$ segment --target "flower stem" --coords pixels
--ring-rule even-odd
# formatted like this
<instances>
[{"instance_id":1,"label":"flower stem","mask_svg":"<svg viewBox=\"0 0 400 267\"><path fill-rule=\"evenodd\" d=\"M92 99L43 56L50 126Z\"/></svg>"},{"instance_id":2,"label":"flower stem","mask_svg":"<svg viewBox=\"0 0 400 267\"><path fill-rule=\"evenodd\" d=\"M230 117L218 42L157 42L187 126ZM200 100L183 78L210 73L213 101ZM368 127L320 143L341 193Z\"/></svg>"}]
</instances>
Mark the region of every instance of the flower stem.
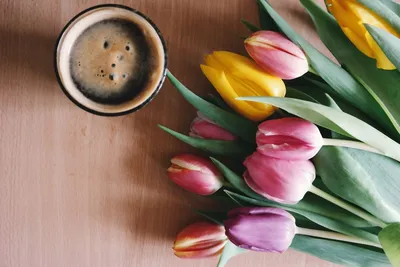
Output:
<instances>
[{"instance_id":1,"label":"flower stem","mask_svg":"<svg viewBox=\"0 0 400 267\"><path fill-rule=\"evenodd\" d=\"M310 192L344 209L362 218L365 220L370 222L382 228L383 228L388 225L382 221L374 216L354 206L347 203L340 199L329 194L314 186L312 186L309 191Z\"/></svg>"},{"instance_id":2,"label":"flower stem","mask_svg":"<svg viewBox=\"0 0 400 267\"><path fill-rule=\"evenodd\" d=\"M335 146L342 147L353 148L366 151L375 153L383 155L385 155L377 149L374 148L364 143L358 141L344 140L338 139L324 138L324 146Z\"/></svg>"},{"instance_id":3,"label":"flower stem","mask_svg":"<svg viewBox=\"0 0 400 267\"><path fill-rule=\"evenodd\" d=\"M367 245L381 248L380 244L365 240L357 237L351 236L349 236L342 234L330 231L315 230L313 229L303 228L297 227L297 229L296 233L302 235L317 237L328 239L354 243Z\"/></svg>"}]
</instances>

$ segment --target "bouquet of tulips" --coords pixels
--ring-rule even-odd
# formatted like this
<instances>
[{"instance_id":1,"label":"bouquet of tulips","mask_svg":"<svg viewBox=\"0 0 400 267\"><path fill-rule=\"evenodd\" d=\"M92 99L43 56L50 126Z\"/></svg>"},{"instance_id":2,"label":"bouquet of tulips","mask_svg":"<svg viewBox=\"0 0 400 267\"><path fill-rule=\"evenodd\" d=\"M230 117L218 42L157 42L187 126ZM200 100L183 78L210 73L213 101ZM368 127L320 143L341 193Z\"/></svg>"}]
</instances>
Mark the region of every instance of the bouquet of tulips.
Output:
<instances>
[{"instance_id":1,"label":"bouquet of tulips","mask_svg":"<svg viewBox=\"0 0 400 267\"><path fill-rule=\"evenodd\" d=\"M193 120L188 136L164 127L160 127L177 138L208 153L210 158L188 154L179 155L171 159L172 164L168 171L170 179L183 188L196 194L225 196L230 202L226 209L215 211L199 211L207 220L190 225L178 234L173 248L177 257L190 258L220 255L218 266L223 266L233 256L248 250L284 253L289 247L335 263L354 266L400 266L400 38L400 4L389 0L326 0L324 8L312 0L300 1L312 18L321 39L340 64L323 55L290 27L266 0L258 0L261 27L242 21L252 33L244 42L249 57L219 50L207 56L200 68L219 94L201 98L190 91L169 72L167 76L184 98L198 110L198 116Z\"/></svg>"}]
</instances>

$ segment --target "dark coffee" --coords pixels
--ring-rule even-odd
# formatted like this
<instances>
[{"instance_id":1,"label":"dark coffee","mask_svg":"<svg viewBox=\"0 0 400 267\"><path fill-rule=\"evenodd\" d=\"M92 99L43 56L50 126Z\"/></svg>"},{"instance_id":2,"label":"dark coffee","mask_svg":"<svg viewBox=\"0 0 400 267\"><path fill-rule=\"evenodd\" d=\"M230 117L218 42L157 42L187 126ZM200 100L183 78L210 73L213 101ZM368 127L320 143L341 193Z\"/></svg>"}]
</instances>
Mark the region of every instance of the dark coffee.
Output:
<instances>
[{"instance_id":1,"label":"dark coffee","mask_svg":"<svg viewBox=\"0 0 400 267\"><path fill-rule=\"evenodd\" d=\"M71 53L71 61L70 65L72 78L76 86L85 96L94 101L99 103L117 105L132 99L139 94L141 90L145 90L148 84L151 83L150 70L158 66L154 66L159 63L155 58L151 40L146 40L143 30L137 25L130 21L119 19L112 19L99 22L91 26L80 35L73 46Z\"/></svg>"},{"instance_id":2,"label":"dark coffee","mask_svg":"<svg viewBox=\"0 0 400 267\"><path fill-rule=\"evenodd\" d=\"M140 13L125 7L116 5L103 5L86 11L73 20L67 27L60 38L57 49L57 72L64 91L73 101L82 107L97 114L123 114L138 109L151 100L159 89L165 76L166 66L166 50L162 39L158 31L152 23Z\"/></svg>"}]
</instances>

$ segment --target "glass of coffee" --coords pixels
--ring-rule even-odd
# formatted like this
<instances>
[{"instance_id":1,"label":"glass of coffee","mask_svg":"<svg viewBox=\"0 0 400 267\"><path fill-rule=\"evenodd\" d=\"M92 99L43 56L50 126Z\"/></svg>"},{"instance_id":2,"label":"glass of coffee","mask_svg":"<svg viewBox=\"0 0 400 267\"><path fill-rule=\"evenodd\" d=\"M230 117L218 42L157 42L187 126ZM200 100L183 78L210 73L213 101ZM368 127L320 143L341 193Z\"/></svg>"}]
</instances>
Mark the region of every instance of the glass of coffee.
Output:
<instances>
[{"instance_id":1,"label":"glass of coffee","mask_svg":"<svg viewBox=\"0 0 400 267\"><path fill-rule=\"evenodd\" d=\"M77 105L85 110L98 115L111 116L123 115L137 110L151 101L161 88L167 71L167 53L165 43L160 32L151 20L139 12L126 6L111 4L106 4L93 7L85 10L76 16L66 25L57 41L55 56L55 70L60 85L66 95Z\"/></svg>"}]
</instances>

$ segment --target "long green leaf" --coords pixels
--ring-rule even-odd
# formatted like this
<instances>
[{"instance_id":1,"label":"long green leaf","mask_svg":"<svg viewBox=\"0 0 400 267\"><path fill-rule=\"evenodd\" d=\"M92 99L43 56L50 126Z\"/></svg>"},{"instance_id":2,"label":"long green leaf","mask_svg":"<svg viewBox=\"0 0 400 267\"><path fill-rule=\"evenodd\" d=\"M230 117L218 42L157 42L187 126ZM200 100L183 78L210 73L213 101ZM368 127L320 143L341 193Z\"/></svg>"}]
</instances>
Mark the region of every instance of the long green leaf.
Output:
<instances>
[{"instance_id":1,"label":"long green leaf","mask_svg":"<svg viewBox=\"0 0 400 267\"><path fill-rule=\"evenodd\" d=\"M313 213L351 226L360 228L367 227L369 223L350 213L336 206L329 202L323 200L322 199L310 194L306 196L303 200L298 203L294 205L286 205L267 200L254 199L240 194L225 190L226 193L239 200L239 201L248 203L252 205L261 206L281 208L294 213L299 214L307 218L312 221L310 213ZM308 217L307 217L302 214L308 214ZM315 220L314 222L318 224Z\"/></svg>"},{"instance_id":2,"label":"long green leaf","mask_svg":"<svg viewBox=\"0 0 400 267\"><path fill-rule=\"evenodd\" d=\"M397 70L400 70L400 39L388 32L384 30L374 26L370 25L365 25L367 29L371 35L378 44L382 50L392 63L396 66Z\"/></svg>"},{"instance_id":3,"label":"long green leaf","mask_svg":"<svg viewBox=\"0 0 400 267\"><path fill-rule=\"evenodd\" d=\"M398 179L400 174L400 168L399 164L381 156L353 149L334 147L323 147L314 159L314 162L325 185L333 192L343 198L363 208L386 222L393 222L400 221L400 207L399 209L400 198L398 192L400 192L400 180Z\"/></svg>"},{"instance_id":4,"label":"long green leaf","mask_svg":"<svg viewBox=\"0 0 400 267\"><path fill-rule=\"evenodd\" d=\"M221 108L206 101L198 96L192 92L187 88L168 71L167 76L170 81L182 95L185 99L208 118L217 124L246 141L251 143L255 143L255 136L257 129L256 124L236 114L231 113Z\"/></svg>"},{"instance_id":5,"label":"long green leaf","mask_svg":"<svg viewBox=\"0 0 400 267\"><path fill-rule=\"evenodd\" d=\"M242 24L245 25L248 30L252 32L255 32L260 30L260 28L249 22L247 20L241 19Z\"/></svg>"},{"instance_id":6,"label":"long green leaf","mask_svg":"<svg viewBox=\"0 0 400 267\"><path fill-rule=\"evenodd\" d=\"M296 235L290 247L290 248L313 255L320 258L328 261L346 266L369 267L387 267L391 266L385 254L353 244L330 240L309 237L307 236Z\"/></svg>"},{"instance_id":7,"label":"long green leaf","mask_svg":"<svg viewBox=\"0 0 400 267\"><path fill-rule=\"evenodd\" d=\"M394 267L399 267L400 265L400 223L395 223L397 224L392 224L384 228L379 234L379 238L383 248L390 261Z\"/></svg>"},{"instance_id":8,"label":"long green leaf","mask_svg":"<svg viewBox=\"0 0 400 267\"><path fill-rule=\"evenodd\" d=\"M243 249L238 247L228 240L220 257L217 267L224 267L229 260L233 257L239 254L246 252L248 250Z\"/></svg>"},{"instance_id":9,"label":"long green leaf","mask_svg":"<svg viewBox=\"0 0 400 267\"><path fill-rule=\"evenodd\" d=\"M380 1L389 8L395 13L399 16L400 16L400 4L398 3L394 0L378 0Z\"/></svg>"},{"instance_id":10,"label":"long green leaf","mask_svg":"<svg viewBox=\"0 0 400 267\"><path fill-rule=\"evenodd\" d=\"M306 101L296 99L267 97L242 97L241 100L252 101L274 105L288 112L303 118L323 127L331 130L343 135L355 138L377 149L384 154L397 160L400 161L400 145L371 126L355 117L335 109L318 104Z\"/></svg>"},{"instance_id":11,"label":"long green leaf","mask_svg":"<svg viewBox=\"0 0 400 267\"><path fill-rule=\"evenodd\" d=\"M281 31L275 22L268 13L263 9L261 1L258 1L258 3L259 9L258 7L259 16L260 26L262 30L268 30L277 32L281 32Z\"/></svg>"},{"instance_id":12,"label":"long green leaf","mask_svg":"<svg viewBox=\"0 0 400 267\"><path fill-rule=\"evenodd\" d=\"M399 138L400 128L400 108L398 104L400 101L400 94L397 93L400 80L400 73L396 71L385 71L377 68L375 60L369 58L360 52L347 38L342 31L335 19L312 0L301 0L301 2L311 16L313 20L322 41L339 61L342 65L343 63L351 73L365 88L372 96L382 109L377 109L376 105L369 107L370 112L380 111L383 110L386 115L378 114L374 118L379 121L386 122L388 117L392 125L389 129L387 124L384 125L386 130L397 139ZM368 109L363 111L368 113ZM393 127L397 131L393 132Z\"/></svg>"},{"instance_id":13,"label":"long green leaf","mask_svg":"<svg viewBox=\"0 0 400 267\"><path fill-rule=\"evenodd\" d=\"M164 126L159 125L160 128L182 141L196 148L209 152L213 154L220 155L237 158L241 159L249 155L253 152L255 148L247 143L239 142L212 140L190 137L172 130Z\"/></svg>"},{"instance_id":14,"label":"long green leaf","mask_svg":"<svg viewBox=\"0 0 400 267\"><path fill-rule=\"evenodd\" d=\"M307 56L311 65L330 86L326 89L330 89L329 94L340 98L350 103L379 122L384 128L394 136L397 136L398 132L394 128L388 117L376 101L356 79L345 70L336 64L312 46L303 38L294 31L290 26L271 6L266 0L260 0L261 5L264 10L269 13L274 20L289 38L303 49ZM331 30L327 28L326 33L330 34Z\"/></svg>"}]
</instances>

